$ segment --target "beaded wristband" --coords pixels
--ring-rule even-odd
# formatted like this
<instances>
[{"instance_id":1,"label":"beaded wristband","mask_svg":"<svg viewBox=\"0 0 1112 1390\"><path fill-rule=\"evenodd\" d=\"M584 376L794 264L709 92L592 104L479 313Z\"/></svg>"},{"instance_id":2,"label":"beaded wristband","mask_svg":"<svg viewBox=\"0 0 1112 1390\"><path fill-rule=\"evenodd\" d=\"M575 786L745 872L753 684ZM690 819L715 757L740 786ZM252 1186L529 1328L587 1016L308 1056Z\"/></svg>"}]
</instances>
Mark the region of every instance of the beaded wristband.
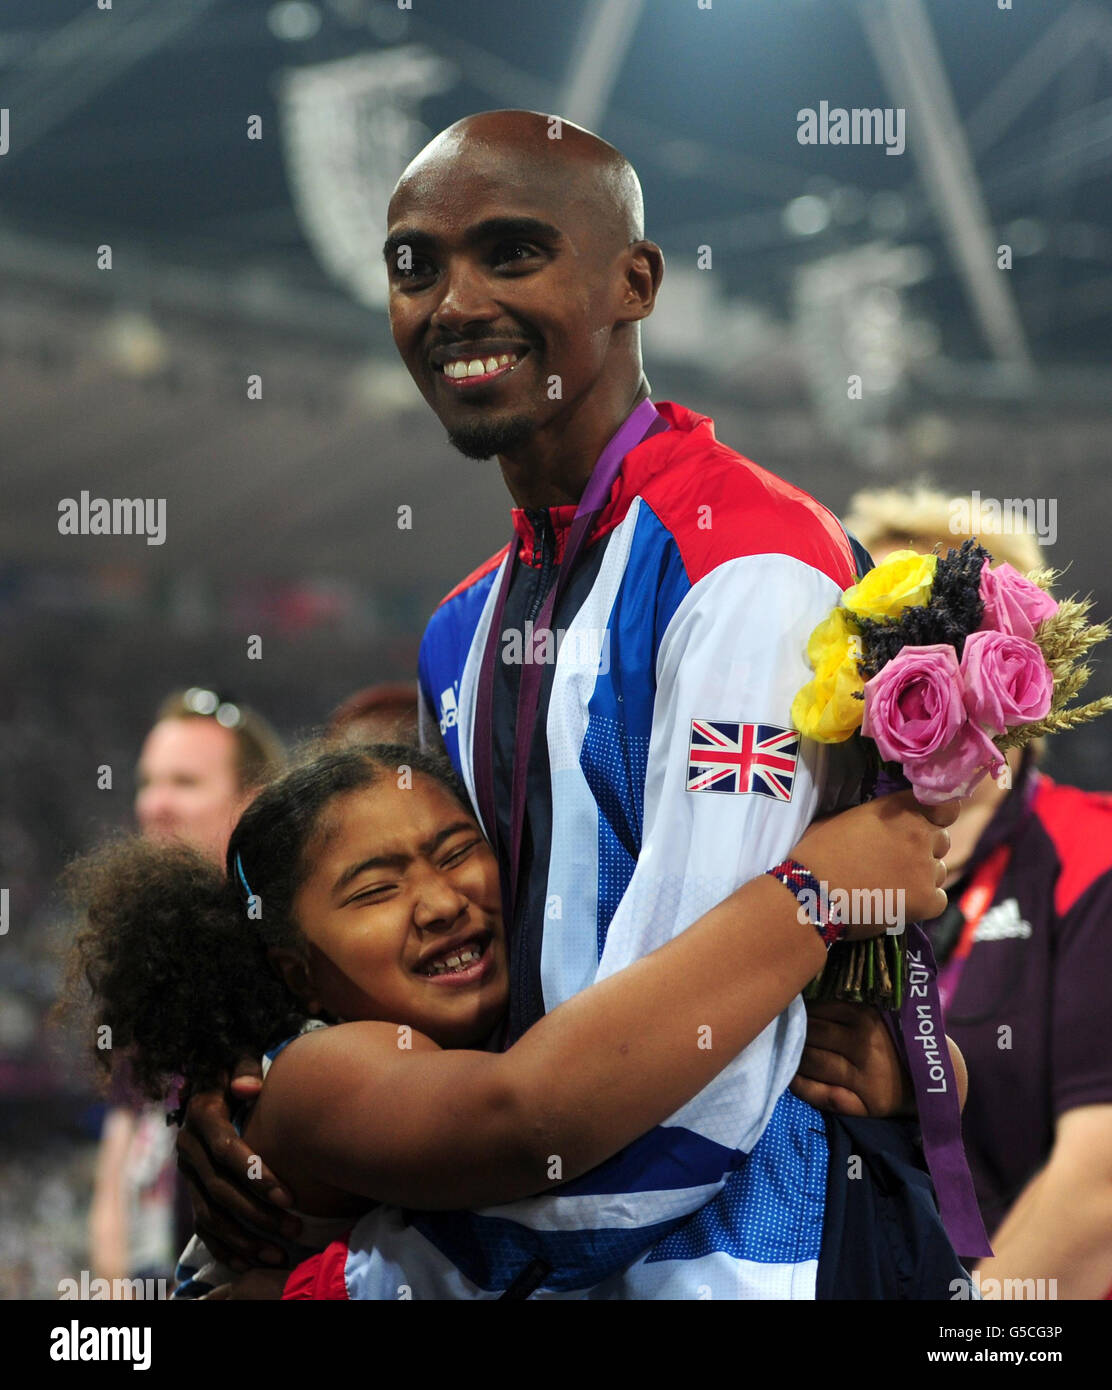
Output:
<instances>
[{"instance_id":1,"label":"beaded wristband","mask_svg":"<svg viewBox=\"0 0 1112 1390\"><path fill-rule=\"evenodd\" d=\"M790 889L806 912L806 919L814 925L827 950L846 935L846 928L831 911L827 891L808 869L797 861L785 859L766 872Z\"/></svg>"}]
</instances>

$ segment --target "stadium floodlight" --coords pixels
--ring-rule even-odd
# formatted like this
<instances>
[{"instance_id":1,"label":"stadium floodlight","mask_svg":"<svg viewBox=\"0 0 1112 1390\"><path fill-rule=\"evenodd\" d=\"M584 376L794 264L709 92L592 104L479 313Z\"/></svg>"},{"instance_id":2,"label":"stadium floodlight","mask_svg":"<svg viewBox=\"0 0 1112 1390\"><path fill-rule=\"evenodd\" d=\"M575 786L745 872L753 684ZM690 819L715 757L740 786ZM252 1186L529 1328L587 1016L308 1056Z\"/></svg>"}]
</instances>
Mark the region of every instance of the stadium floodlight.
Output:
<instances>
[{"instance_id":1,"label":"stadium floodlight","mask_svg":"<svg viewBox=\"0 0 1112 1390\"><path fill-rule=\"evenodd\" d=\"M431 134L418 118L419 103L426 97L447 90L456 80L456 68L422 45L410 45L282 71L277 81L283 155L294 208L305 236L323 268L362 304L380 309L387 301L387 282L378 249L386 236L385 211L396 179Z\"/></svg>"}]
</instances>

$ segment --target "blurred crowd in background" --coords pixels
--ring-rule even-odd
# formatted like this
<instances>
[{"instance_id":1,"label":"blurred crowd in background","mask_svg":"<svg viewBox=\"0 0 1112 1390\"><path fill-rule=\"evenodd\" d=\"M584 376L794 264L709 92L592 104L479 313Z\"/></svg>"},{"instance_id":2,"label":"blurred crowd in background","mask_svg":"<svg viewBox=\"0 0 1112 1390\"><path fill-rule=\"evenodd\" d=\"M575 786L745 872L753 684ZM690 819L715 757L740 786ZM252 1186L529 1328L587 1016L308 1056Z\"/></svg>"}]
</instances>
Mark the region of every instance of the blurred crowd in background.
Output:
<instances>
[{"instance_id":1,"label":"blurred crowd in background","mask_svg":"<svg viewBox=\"0 0 1112 1390\"><path fill-rule=\"evenodd\" d=\"M666 252L667 276L643 343L653 393L715 417L723 441L844 513L854 492L929 479L949 495L1053 501L1055 530L1043 550L1066 592L1094 592L1097 620L1112 613L1107 573L1108 438L1112 437L1112 193L1108 182L1112 13L1091 0L1009 8L922 2L675 5L659 0L578 0L524 11L519 0L427 1L408 11L382 0L143 0L105 12L83 0L0 0L0 76L11 121L0 226L0 651L0 882L7 888L7 933L0 937L0 1297L56 1297L59 1280L89 1266L89 1206L105 1109L78 1037L47 1028L68 931L54 885L64 862L115 830L131 829L139 752L166 695L199 686L260 711L289 746L369 684L414 681L420 632L437 599L509 536L508 502L496 466L456 456L398 361L388 330L380 249L392 181L429 136L467 112L509 105L558 112L620 146L645 185L646 231ZM801 143L797 112L828 105L909 108L907 153ZM58 504L81 494L165 499L165 541L62 534ZM1060 781L1096 791L1112 785L1112 719L1048 744L1043 766ZM1108 658L1099 654L1091 695L1111 689Z\"/></svg>"}]
</instances>

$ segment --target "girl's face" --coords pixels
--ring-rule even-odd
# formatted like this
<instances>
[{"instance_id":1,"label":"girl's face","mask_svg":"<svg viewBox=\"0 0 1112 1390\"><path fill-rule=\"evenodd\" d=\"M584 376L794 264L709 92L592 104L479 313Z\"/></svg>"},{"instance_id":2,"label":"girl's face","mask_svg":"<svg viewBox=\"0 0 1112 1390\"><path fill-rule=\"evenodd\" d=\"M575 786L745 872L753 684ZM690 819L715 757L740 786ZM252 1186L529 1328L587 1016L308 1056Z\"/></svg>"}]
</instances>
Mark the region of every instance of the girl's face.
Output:
<instances>
[{"instance_id":1,"label":"girl's face","mask_svg":"<svg viewBox=\"0 0 1112 1390\"><path fill-rule=\"evenodd\" d=\"M411 1026L445 1047L480 1046L503 1017L509 992L497 861L474 819L435 781L418 774L405 790L388 773L378 785L337 795L327 807L312 855L312 870L294 898L293 910L307 944L307 977L299 990L312 1010L322 1009L344 1020L382 1020Z\"/></svg>"}]
</instances>

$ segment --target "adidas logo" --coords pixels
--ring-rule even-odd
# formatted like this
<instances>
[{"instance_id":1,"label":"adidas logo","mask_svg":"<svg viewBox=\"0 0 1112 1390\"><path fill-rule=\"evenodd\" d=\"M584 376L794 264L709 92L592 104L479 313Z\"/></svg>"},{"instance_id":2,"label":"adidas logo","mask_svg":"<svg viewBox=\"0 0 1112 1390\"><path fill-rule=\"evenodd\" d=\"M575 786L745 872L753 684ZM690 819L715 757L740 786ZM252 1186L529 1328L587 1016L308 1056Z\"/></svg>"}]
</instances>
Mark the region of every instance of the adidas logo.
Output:
<instances>
[{"instance_id":1,"label":"adidas logo","mask_svg":"<svg viewBox=\"0 0 1112 1390\"><path fill-rule=\"evenodd\" d=\"M450 687L441 693L440 702L440 715L439 726L441 734L444 735L448 729L456 726L458 722L458 709L454 689Z\"/></svg>"},{"instance_id":2,"label":"adidas logo","mask_svg":"<svg viewBox=\"0 0 1112 1390\"><path fill-rule=\"evenodd\" d=\"M1026 939L1032 936L1032 926L1021 917L1017 900L1010 898L988 909L974 933L974 942L991 941L1019 938Z\"/></svg>"}]
</instances>

